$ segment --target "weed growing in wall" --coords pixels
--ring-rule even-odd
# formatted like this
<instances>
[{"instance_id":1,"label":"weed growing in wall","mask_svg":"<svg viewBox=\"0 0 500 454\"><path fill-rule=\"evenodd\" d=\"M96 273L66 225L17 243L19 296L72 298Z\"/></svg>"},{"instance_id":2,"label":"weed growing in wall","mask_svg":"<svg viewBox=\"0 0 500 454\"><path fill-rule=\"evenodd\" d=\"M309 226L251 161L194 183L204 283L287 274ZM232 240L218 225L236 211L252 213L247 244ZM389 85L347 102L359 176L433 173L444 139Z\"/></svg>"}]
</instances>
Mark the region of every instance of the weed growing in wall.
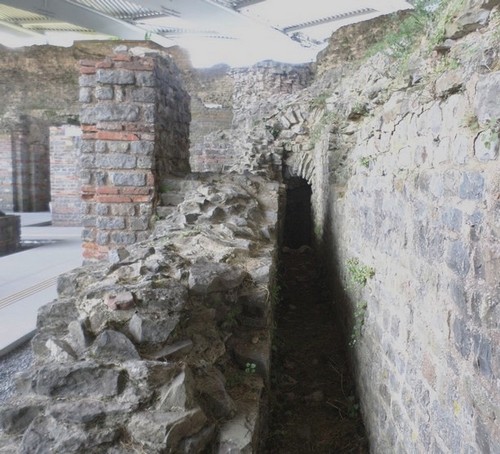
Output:
<instances>
[{"instance_id":1,"label":"weed growing in wall","mask_svg":"<svg viewBox=\"0 0 500 454\"><path fill-rule=\"evenodd\" d=\"M357 342L360 338L362 333L362 329L364 325L366 312L367 308L367 304L364 300L357 305L353 315L354 317L354 321L350 339L349 344L350 347L354 347Z\"/></svg>"},{"instance_id":2,"label":"weed growing in wall","mask_svg":"<svg viewBox=\"0 0 500 454\"><path fill-rule=\"evenodd\" d=\"M384 39L375 44L366 51L366 57L370 57L380 52L382 52L403 61L403 68L410 55L416 47L422 37L427 36L428 44L428 51L432 50L437 44L441 43L444 39L446 27L455 17L458 11L464 6L465 0L418 0L414 5L414 9L411 14L404 19L396 31L387 34Z\"/></svg>"},{"instance_id":3,"label":"weed growing in wall","mask_svg":"<svg viewBox=\"0 0 500 454\"><path fill-rule=\"evenodd\" d=\"M368 168L369 168L370 164L372 161L372 157L370 156L367 156L360 158L360 163L363 167Z\"/></svg>"},{"instance_id":4,"label":"weed growing in wall","mask_svg":"<svg viewBox=\"0 0 500 454\"><path fill-rule=\"evenodd\" d=\"M483 143L486 148L491 148L492 144L496 143L499 139L500 135L500 118L496 119L488 120L482 136Z\"/></svg>"},{"instance_id":5,"label":"weed growing in wall","mask_svg":"<svg viewBox=\"0 0 500 454\"><path fill-rule=\"evenodd\" d=\"M317 96L310 101L309 105L311 109L326 109L326 101L329 97L329 93L327 92L323 92Z\"/></svg>"},{"instance_id":6,"label":"weed growing in wall","mask_svg":"<svg viewBox=\"0 0 500 454\"><path fill-rule=\"evenodd\" d=\"M375 269L363 264L356 258L347 259L347 267L349 283L350 287L364 287L369 279L375 275ZM355 309L353 315L353 324L349 346L354 347L360 338L362 333L362 329L364 325L367 306L367 301L361 301L355 305Z\"/></svg>"},{"instance_id":7,"label":"weed growing in wall","mask_svg":"<svg viewBox=\"0 0 500 454\"><path fill-rule=\"evenodd\" d=\"M246 363L245 368L245 373L250 374L255 374L256 372L256 364L254 363Z\"/></svg>"},{"instance_id":8,"label":"weed growing in wall","mask_svg":"<svg viewBox=\"0 0 500 454\"><path fill-rule=\"evenodd\" d=\"M325 111L319 122L315 124L311 131L310 135L310 139L313 146L318 142L321 137L323 132L327 127L331 129L334 125L338 127L342 124L342 119L340 115L336 112L327 112Z\"/></svg>"},{"instance_id":9,"label":"weed growing in wall","mask_svg":"<svg viewBox=\"0 0 500 454\"><path fill-rule=\"evenodd\" d=\"M375 269L360 263L359 259L355 258L347 259L347 268L351 284L357 284L361 286L365 286L369 278L373 277L375 274Z\"/></svg>"}]
</instances>

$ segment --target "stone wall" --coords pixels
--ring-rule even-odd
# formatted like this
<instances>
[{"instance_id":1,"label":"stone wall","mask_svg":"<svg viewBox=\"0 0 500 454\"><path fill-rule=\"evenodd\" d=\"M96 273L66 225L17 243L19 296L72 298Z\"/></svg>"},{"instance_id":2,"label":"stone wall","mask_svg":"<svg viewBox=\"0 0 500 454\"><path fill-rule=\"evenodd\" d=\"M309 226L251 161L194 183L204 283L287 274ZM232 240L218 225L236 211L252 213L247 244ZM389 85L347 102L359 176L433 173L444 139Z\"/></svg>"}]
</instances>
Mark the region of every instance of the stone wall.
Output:
<instances>
[{"instance_id":1,"label":"stone wall","mask_svg":"<svg viewBox=\"0 0 500 454\"><path fill-rule=\"evenodd\" d=\"M58 284L59 299L39 310L36 335L32 342L36 364L19 379L17 396L0 407L0 452L102 452L126 454L143 451L150 453L257 452L261 420L265 413L271 354L272 288L275 264L279 184L256 177L223 175L216 177L191 178L182 181L182 201L165 220L157 221L152 237L147 241L118 249L111 263L90 264L60 277Z\"/></svg>"},{"instance_id":2,"label":"stone wall","mask_svg":"<svg viewBox=\"0 0 500 454\"><path fill-rule=\"evenodd\" d=\"M57 127L50 127L50 155L51 209L52 225L59 226L81 226L81 215L80 172L79 163L80 157L79 150L80 144L81 130L79 126L65 125Z\"/></svg>"},{"instance_id":3,"label":"stone wall","mask_svg":"<svg viewBox=\"0 0 500 454\"><path fill-rule=\"evenodd\" d=\"M20 237L21 233L20 222L20 217L13 215L0 215L0 256L3 255L14 252L19 248L20 244Z\"/></svg>"},{"instance_id":4,"label":"stone wall","mask_svg":"<svg viewBox=\"0 0 500 454\"><path fill-rule=\"evenodd\" d=\"M295 95L311 83L312 73L309 65L290 65L271 62L262 62L250 68L233 69L230 73L231 82L225 84L231 87L232 120L231 128L206 130L191 146L191 162L193 170L207 172L248 172L279 178L281 170L281 149L273 148L274 139L283 127L275 117L278 113L286 95ZM207 118L216 118L219 112L214 109ZM223 94L227 96L227 87Z\"/></svg>"},{"instance_id":5,"label":"stone wall","mask_svg":"<svg viewBox=\"0 0 500 454\"><path fill-rule=\"evenodd\" d=\"M331 283L336 295L335 305L343 322L357 377L362 409L373 452L432 452L463 453L500 451L500 433L496 419L500 406L500 339L498 335L500 292L498 277L500 250L498 223L500 183L498 104L500 82L499 12L486 2L470 3L450 17L463 27L446 45L431 53L423 40L421 52L412 55L408 66L383 53L359 63L353 62L322 69L322 74L309 89L283 107L277 118L293 116L295 124L282 129L275 144L284 148L286 173L306 178L312 185L316 240L328 256Z\"/></svg>"},{"instance_id":6,"label":"stone wall","mask_svg":"<svg viewBox=\"0 0 500 454\"><path fill-rule=\"evenodd\" d=\"M82 127L81 162L84 238L84 259L104 259L110 249L144 240L148 236L161 179L168 175L188 172L189 97L182 88L177 70L171 60L157 56L132 56L125 47L122 52L102 61L86 60L81 61L80 100L84 105L80 117Z\"/></svg>"}]
</instances>

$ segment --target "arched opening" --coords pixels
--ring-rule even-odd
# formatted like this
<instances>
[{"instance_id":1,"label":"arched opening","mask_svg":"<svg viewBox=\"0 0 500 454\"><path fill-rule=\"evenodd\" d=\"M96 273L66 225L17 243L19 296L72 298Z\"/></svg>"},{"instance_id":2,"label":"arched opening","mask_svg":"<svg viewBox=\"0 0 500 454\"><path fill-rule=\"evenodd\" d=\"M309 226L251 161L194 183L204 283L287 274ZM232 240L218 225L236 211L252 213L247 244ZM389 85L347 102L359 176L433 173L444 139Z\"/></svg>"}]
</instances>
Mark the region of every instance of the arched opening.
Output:
<instances>
[{"instance_id":1,"label":"arched opening","mask_svg":"<svg viewBox=\"0 0 500 454\"><path fill-rule=\"evenodd\" d=\"M293 249L297 249L304 245L310 246L312 239L311 196L312 192L310 184L303 178L294 176L287 179L286 204L285 220L283 236L283 245Z\"/></svg>"}]
</instances>

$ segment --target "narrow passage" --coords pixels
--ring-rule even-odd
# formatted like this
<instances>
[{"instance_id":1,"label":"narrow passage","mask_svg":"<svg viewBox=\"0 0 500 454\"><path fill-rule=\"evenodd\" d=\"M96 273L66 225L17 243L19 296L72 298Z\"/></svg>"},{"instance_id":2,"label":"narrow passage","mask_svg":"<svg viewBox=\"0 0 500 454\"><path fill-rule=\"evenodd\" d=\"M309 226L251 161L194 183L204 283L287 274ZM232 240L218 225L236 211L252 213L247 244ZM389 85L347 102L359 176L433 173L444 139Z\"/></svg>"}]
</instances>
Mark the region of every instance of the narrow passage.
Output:
<instances>
[{"instance_id":1,"label":"narrow passage","mask_svg":"<svg viewBox=\"0 0 500 454\"><path fill-rule=\"evenodd\" d=\"M296 226L299 219L306 226L310 225L310 201L304 205L304 190L298 192L302 194L300 201L291 199L293 193L289 190L287 194L287 215L285 221L284 246L280 262L280 275L281 300L275 312L275 328L272 368L269 431L263 452L267 454L342 453L364 454L369 452L367 440L355 393L354 383L350 374L346 357L345 344L340 330L336 325L326 279L318 265L317 257L309 245L310 235L306 228ZM295 225L290 233L290 223Z\"/></svg>"},{"instance_id":2,"label":"narrow passage","mask_svg":"<svg viewBox=\"0 0 500 454\"><path fill-rule=\"evenodd\" d=\"M282 300L276 311L276 325L272 372L271 409L269 431L265 453L271 454L316 453L353 453L360 454L369 452L359 408L354 391L354 385L348 369L340 331L335 326L327 291L321 280L312 249L305 245L296 250L286 248L282 255L282 282L281 286Z\"/></svg>"}]
</instances>

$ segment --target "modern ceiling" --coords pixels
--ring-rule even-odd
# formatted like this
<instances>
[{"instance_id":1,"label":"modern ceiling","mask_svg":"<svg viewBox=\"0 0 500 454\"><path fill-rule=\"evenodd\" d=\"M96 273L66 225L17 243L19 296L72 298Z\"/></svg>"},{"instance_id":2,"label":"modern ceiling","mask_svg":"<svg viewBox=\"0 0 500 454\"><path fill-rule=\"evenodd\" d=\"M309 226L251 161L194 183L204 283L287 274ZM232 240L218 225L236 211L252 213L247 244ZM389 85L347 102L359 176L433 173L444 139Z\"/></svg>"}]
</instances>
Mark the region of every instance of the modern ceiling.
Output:
<instances>
[{"instance_id":1,"label":"modern ceiling","mask_svg":"<svg viewBox=\"0 0 500 454\"><path fill-rule=\"evenodd\" d=\"M0 44L11 47L38 44L69 45L75 40L88 39L105 39L150 40L166 47L178 45L187 49L195 66L207 66L222 62L237 66L250 64L266 59L295 63L313 61L318 51L322 49L333 31L342 26L399 10L411 8L411 1L399 0L0 0Z\"/></svg>"}]
</instances>

